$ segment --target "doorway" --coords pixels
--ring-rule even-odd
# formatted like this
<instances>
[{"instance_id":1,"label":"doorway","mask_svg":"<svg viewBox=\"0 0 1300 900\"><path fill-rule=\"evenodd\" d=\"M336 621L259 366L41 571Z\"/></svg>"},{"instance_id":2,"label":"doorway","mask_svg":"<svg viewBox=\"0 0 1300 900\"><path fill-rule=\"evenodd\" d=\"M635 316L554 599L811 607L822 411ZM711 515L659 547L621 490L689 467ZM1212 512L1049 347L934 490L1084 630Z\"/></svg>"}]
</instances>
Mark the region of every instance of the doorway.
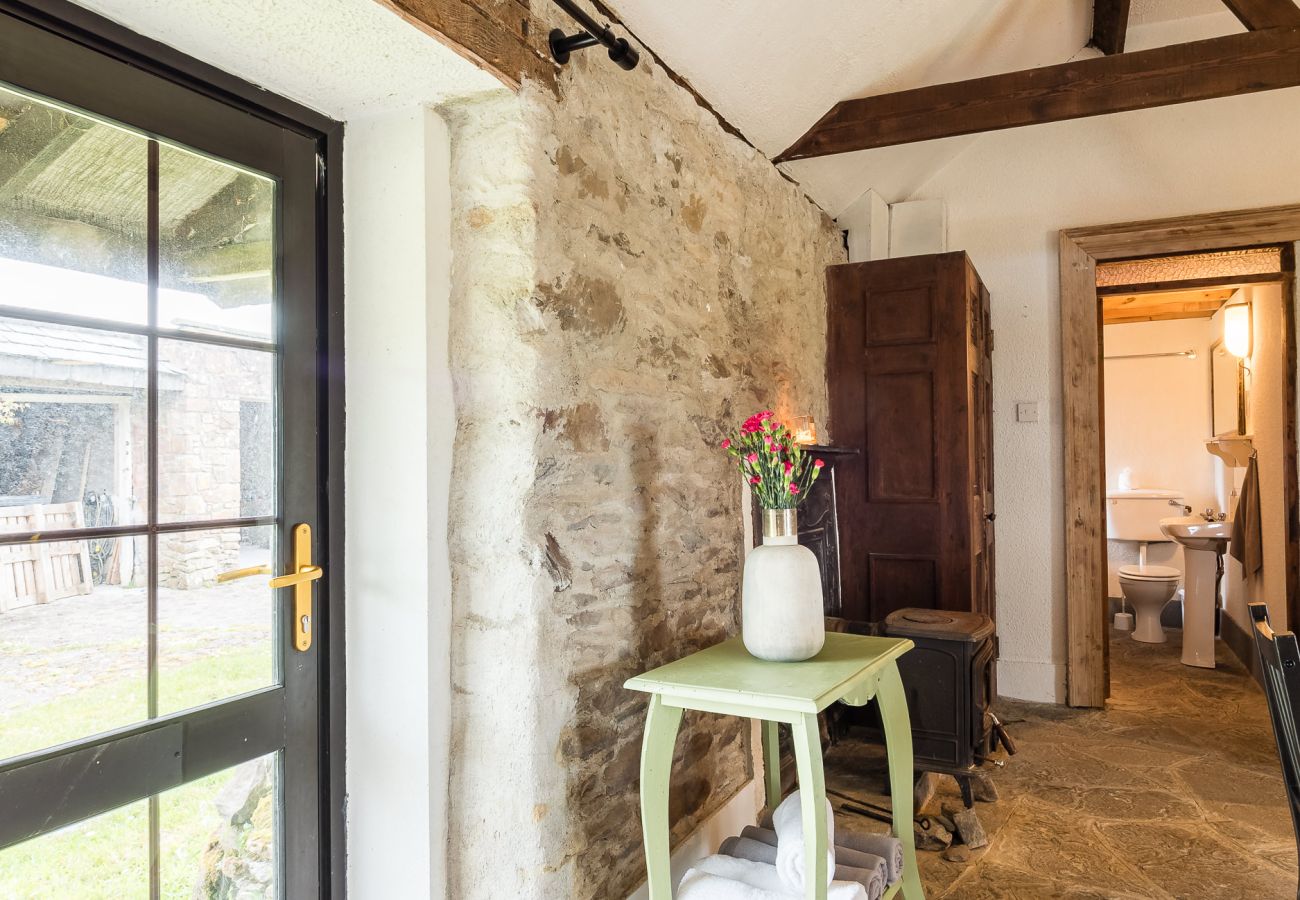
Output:
<instances>
[{"instance_id":1,"label":"doorway","mask_svg":"<svg viewBox=\"0 0 1300 900\"><path fill-rule=\"evenodd\" d=\"M328 440L342 375L324 365L337 293L333 123L276 103L226 77L218 88L201 67L169 53L165 62L20 5L0 5L0 599L0 831L0 896L32 896L56 877L68 896L326 896L330 890L338 790L327 737L340 726L329 696L341 676L339 583L328 571L342 510L327 474L339 464Z\"/></svg>"},{"instance_id":2,"label":"doorway","mask_svg":"<svg viewBox=\"0 0 1300 900\"><path fill-rule=\"evenodd\" d=\"M1300 208L1288 207L1070 230L1061 234L1061 297L1063 401L1066 412L1064 438L1066 537L1066 595L1068 650L1068 700L1071 705L1102 707L1109 692L1107 567L1102 357L1101 342L1105 307L1098 294L1098 265L1114 261L1279 245L1277 270L1258 277L1276 283L1281 296L1282 359L1286 376L1281 398L1284 433L1282 440L1285 523L1285 604L1290 611L1298 601L1297 573L1300 566L1300 547L1297 543L1296 504L1294 242L1300 235ZM1195 291L1227 285L1221 278L1215 282L1157 285Z\"/></svg>"}]
</instances>

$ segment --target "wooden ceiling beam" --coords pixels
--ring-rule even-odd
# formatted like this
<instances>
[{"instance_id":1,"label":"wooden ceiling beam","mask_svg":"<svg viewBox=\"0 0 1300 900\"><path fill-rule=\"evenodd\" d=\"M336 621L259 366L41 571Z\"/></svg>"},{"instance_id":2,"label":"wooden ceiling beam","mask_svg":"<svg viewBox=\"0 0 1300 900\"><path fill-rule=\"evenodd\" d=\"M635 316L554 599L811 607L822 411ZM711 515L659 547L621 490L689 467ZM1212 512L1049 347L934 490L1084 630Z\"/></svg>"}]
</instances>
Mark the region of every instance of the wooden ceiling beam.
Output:
<instances>
[{"instance_id":1,"label":"wooden ceiling beam","mask_svg":"<svg viewBox=\"0 0 1300 900\"><path fill-rule=\"evenodd\" d=\"M1217 311L1218 307L1202 311L1190 311L1179 309L1174 309L1167 311L1160 311L1153 309L1144 313L1137 313L1130 315L1113 315L1109 313L1103 313L1103 325L1116 325L1191 319L1211 319Z\"/></svg>"},{"instance_id":2,"label":"wooden ceiling beam","mask_svg":"<svg viewBox=\"0 0 1300 900\"><path fill-rule=\"evenodd\" d=\"M1246 27L1252 30L1260 30L1272 28L1300 26L1300 7L1292 0L1224 0L1225 4Z\"/></svg>"},{"instance_id":3,"label":"wooden ceiling beam","mask_svg":"<svg viewBox=\"0 0 1300 900\"><path fill-rule=\"evenodd\" d=\"M1124 52L1130 12L1130 0L1094 0L1093 19L1093 26L1090 44L1109 56Z\"/></svg>"},{"instance_id":4,"label":"wooden ceiling beam","mask_svg":"<svg viewBox=\"0 0 1300 900\"><path fill-rule=\"evenodd\" d=\"M528 0L495 2L480 0L376 0L381 4L470 61L490 72L509 86L517 88L524 78L535 78L553 89L558 68L545 49L545 31L531 27Z\"/></svg>"},{"instance_id":5,"label":"wooden ceiling beam","mask_svg":"<svg viewBox=\"0 0 1300 900\"><path fill-rule=\"evenodd\" d=\"M1299 27L1263 30L952 83L840 102L775 161L781 162L1050 122L1088 117L1300 85L1300 31Z\"/></svg>"},{"instance_id":6,"label":"wooden ceiling beam","mask_svg":"<svg viewBox=\"0 0 1300 900\"><path fill-rule=\"evenodd\" d=\"M1121 324L1127 322L1154 321L1183 318L1208 318L1214 315L1232 295L1232 291L1209 292L1193 292L1157 295L1102 298L1103 324Z\"/></svg>"}]
</instances>

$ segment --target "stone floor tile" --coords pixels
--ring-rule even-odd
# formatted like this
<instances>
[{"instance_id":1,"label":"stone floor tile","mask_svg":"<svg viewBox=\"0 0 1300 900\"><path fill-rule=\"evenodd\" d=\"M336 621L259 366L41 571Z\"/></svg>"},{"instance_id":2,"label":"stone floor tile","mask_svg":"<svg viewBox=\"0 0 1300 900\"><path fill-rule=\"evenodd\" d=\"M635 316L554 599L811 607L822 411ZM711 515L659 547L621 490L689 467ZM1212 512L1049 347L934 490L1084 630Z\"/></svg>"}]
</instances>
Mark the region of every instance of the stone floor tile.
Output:
<instances>
[{"instance_id":1,"label":"stone floor tile","mask_svg":"<svg viewBox=\"0 0 1300 900\"><path fill-rule=\"evenodd\" d=\"M1264 696L1246 670L1221 646L1216 670L1188 668L1179 662L1180 632L1171 628L1165 645L1143 645L1112 632L1112 698L1105 711L1001 700L997 711L1022 749L1003 769L991 771L1003 799L975 807L992 842L964 865L941 860L939 853L919 853L922 878L930 900L1148 900L1295 897L1296 849ZM837 745L826 758L829 785L887 805L881 751L850 739ZM840 815L836 827L882 831L884 824ZM944 778L934 808L957 796L956 784Z\"/></svg>"}]
</instances>

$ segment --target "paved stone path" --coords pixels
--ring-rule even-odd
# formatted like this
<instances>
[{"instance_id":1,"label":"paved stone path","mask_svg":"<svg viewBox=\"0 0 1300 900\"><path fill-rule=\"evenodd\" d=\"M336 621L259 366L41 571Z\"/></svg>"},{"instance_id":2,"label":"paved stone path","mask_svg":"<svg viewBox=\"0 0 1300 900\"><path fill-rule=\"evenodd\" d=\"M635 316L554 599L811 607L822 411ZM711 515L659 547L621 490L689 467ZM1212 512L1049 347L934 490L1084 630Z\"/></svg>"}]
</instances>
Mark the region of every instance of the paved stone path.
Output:
<instances>
[{"instance_id":1,"label":"paved stone path","mask_svg":"<svg viewBox=\"0 0 1300 900\"><path fill-rule=\"evenodd\" d=\"M146 673L147 613L145 590L98 585L91 594L73 596L0 614L0 717L121 678L144 678ZM272 594L262 578L251 578L219 586L189 590L160 589L158 611L160 664L167 670L209 655L250 646L266 646L270 635Z\"/></svg>"},{"instance_id":2,"label":"paved stone path","mask_svg":"<svg viewBox=\"0 0 1300 900\"><path fill-rule=\"evenodd\" d=\"M1179 664L1180 632L1171 629L1167 645L1140 645L1122 634L1112 633L1112 697L1106 712L1004 701L997 708L1021 750L995 778L1002 800L976 807L992 841L968 863L947 862L936 852L919 853L928 900L1036 899L1041 898L1148 900L1266 900L1296 897L1296 850L1265 700L1261 691L1222 643L1216 670L1195 669ZM828 781L833 788L886 802L878 792L882 778L872 766L873 750L845 741L828 755ZM885 826L841 812L836 828L877 831ZM943 786L943 800L957 798L955 783Z\"/></svg>"}]
</instances>

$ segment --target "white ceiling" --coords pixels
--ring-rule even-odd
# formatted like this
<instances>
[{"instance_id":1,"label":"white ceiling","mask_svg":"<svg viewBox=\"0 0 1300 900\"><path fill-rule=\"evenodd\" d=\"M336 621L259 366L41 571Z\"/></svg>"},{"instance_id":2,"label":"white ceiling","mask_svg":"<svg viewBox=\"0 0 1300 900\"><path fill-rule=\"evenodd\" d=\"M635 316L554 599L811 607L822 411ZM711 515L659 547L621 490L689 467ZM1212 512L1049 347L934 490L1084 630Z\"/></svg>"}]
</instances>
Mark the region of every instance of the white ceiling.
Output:
<instances>
[{"instance_id":1,"label":"white ceiling","mask_svg":"<svg viewBox=\"0 0 1300 900\"><path fill-rule=\"evenodd\" d=\"M79 4L138 32L343 121L416 104L433 106L452 98L501 88L500 82L373 0L249 0L239 5L237 15L231 5L210 0L77 0Z\"/></svg>"},{"instance_id":2,"label":"white ceiling","mask_svg":"<svg viewBox=\"0 0 1300 900\"><path fill-rule=\"evenodd\" d=\"M776 0L612 0L625 24L770 158L792 144L840 100L1064 62L1096 51L1085 49L1091 32L1092 0L818 0L817 4ZM790 163L783 166L827 212L836 215L870 188L891 202L906 198L978 137L961 137ZM1133 0L1133 24L1149 31L1162 29L1166 23L1202 15L1227 16L1220 0ZM1161 42L1148 35L1143 42L1147 47Z\"/></svg>"}]
</instances>

